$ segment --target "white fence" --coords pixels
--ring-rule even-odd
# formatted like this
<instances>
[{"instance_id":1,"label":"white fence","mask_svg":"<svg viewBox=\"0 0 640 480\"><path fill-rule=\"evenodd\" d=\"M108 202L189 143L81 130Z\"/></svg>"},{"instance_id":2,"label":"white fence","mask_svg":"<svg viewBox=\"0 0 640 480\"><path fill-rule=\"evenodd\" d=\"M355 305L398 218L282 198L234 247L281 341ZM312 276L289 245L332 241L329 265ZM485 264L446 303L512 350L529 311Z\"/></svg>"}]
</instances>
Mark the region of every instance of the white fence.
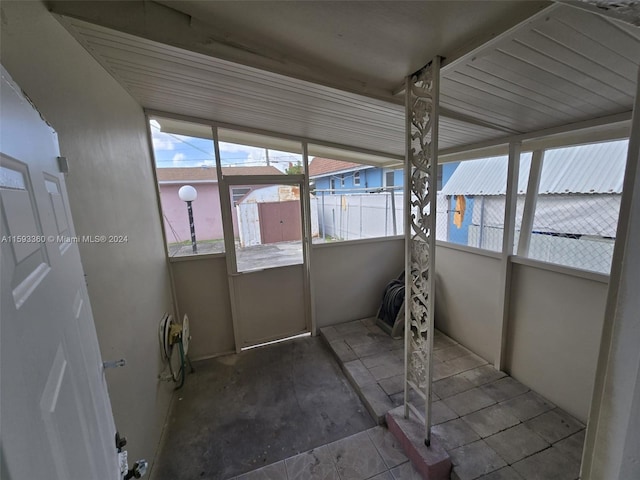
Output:
<instances>
[{"instance_id":1,"label":"white fence","mask_svg":"<svg viewBox=\"0 0 640 480\"><path fill-rule=\"evenodd\" d=\"M320 238L326 240L350 240L391 236L404 234L404 196L402 191L396 187L396 189L383 192L338 194L325 191L316 191L318 219ZM438 194L437 209L437 216L438 222L436 236L437 240L446 240L449 227L447 223L447 198Z\"/></svg>"},{"instance_id":2,"label":"white fence","mask_svg":"<svg viewBox=\"0 0 640 480\"><path fill-rule=\"evenodd\" d=\"M320 237L326 240L349 240L390 236L403 234L404 230L403 204L404 200L403 194L397 191L370 193L333 194L323 191L316 192L318 219Z\"/></svg>"}]
</instances>

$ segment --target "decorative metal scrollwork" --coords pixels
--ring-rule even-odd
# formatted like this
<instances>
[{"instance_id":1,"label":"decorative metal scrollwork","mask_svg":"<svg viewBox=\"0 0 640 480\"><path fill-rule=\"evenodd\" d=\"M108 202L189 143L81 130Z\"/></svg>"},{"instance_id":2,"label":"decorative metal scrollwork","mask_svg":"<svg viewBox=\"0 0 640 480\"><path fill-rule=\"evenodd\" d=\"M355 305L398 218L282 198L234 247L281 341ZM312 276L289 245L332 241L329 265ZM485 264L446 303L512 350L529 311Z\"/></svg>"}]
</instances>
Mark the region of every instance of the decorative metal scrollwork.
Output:
<instances>
[{"instance_id":1,"label":"decorative metal scrollwork","mask_svg":"<svg viewBox=\"0 0 640 480\"><path fill-rule=\"evenodd\" d=\"M408 227L406 235L408 259L406 259L409 282L405 304L407 311L407 381L418 389L426 399L425 412L427 439L429 438L430 406L430 365L433 328L433 270L434 266L437 160L439 57L408 79L406 92L407 112L407 154L408 164L405 172L409 176L408 209Z\"/></svg>"}]
</instances>

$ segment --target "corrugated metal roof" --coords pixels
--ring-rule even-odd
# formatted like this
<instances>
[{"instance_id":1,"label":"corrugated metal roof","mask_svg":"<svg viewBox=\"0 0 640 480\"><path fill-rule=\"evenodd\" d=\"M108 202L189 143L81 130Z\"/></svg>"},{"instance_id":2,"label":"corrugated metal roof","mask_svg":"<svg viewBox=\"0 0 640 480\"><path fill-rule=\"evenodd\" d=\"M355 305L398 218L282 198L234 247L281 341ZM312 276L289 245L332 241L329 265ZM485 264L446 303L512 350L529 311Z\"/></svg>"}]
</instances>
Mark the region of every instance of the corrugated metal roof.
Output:
<instances>
[{"instance_id":1,"label":"corrugated metal roof","mask_svg":"<svg viewBox=\"0 0 640 480\"><path fill-rule=\"evenodd\" d=\"M549 150L545 153L539 188L539 194L609 194L622 192L628 140L617 141ZM501 156L462 162L440 192L445 195L502 195L506 194L507 168L507 156ZM531 161L531 153L524 153L521 157L520 174L518 184L518 193L523 195L526 191Z\"/></svg>"}]
</instances>

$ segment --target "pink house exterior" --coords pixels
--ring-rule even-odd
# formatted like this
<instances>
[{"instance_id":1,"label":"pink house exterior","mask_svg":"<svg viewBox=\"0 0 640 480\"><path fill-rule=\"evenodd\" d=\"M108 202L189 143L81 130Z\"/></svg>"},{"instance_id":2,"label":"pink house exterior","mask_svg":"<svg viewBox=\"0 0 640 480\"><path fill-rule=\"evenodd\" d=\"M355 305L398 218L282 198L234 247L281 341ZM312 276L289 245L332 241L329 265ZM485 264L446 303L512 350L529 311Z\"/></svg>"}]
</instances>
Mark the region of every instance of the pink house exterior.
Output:
<instances>
[{"instance_id":1,"label":"pink house exterior","mask_svg":"<svg viewBox=\"0 0 640 480\"><path fill-rule=\"evenodd\" d=\"M178 196L179 189L184 185L190 185L197 189L198 197L192 204L196 236L198 240L214 240L223 238L223 231L218 182L215 168L209 167L193 167L191 168L158 168L157 173L165 229L168 244L190 241L190 230L186 205ZM284 175L281 171L272 166L261 166L257 167L223 167L223 175ZM236 210L232 209L234 231L238 232L237 225ZM244 192L245 196L259 186L248 186L249 190Z\"/></svg>"}]
</instances>

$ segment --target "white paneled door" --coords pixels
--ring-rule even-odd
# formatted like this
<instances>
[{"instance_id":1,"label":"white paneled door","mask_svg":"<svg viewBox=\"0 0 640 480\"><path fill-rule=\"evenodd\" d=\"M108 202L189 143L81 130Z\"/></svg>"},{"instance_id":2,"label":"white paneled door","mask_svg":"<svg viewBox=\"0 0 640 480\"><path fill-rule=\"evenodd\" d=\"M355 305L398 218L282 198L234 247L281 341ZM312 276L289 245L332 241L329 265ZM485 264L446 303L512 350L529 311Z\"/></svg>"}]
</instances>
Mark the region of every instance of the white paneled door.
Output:
<instances>
[{"instance_id":1,"label":"white paneled door","mask_svg":"<svg viewBox=\"0 0 640 480\"><path fill-rule=\"evenodd\" d=\"M108 480L120 478L118 459L114 440L115 430L91 308L89 302L77 243L72 240L75 234L68 203L63 175L59 172L57 136L2 67L0 125L1 290L0 345L0 410L2 479Z\"/></svg>"}]
</instances>

